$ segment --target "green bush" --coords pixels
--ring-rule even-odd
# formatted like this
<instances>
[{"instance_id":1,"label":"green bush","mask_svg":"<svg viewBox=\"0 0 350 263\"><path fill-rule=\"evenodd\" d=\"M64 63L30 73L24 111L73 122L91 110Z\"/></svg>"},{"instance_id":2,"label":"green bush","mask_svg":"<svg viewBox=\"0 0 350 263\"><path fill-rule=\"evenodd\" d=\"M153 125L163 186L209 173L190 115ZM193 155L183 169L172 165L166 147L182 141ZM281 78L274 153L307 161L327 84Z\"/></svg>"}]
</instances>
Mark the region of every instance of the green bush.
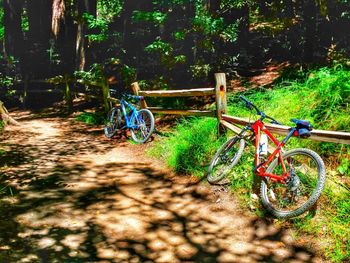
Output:
<instances>
[{"instance_id":1,"label":"green bush","mask_svg":"<svg viewBox=\"0 0 350 263\"><path fill-rule=\"evenodd\" d=\"M217 120L210 118L191 118L189 119L184 119L179 123L176 126L172 134L168 137L156 143L150 151L151 155L163 158L171 168L178 173L187 174L192 174L201 175L207 168L208 162L222 141L217 139Z\"/></svg>"},{"instance_id":2,"label":"green bush","mask_svg":"<svg viewBox=\"0 0 350 263\"><path fill-rule=\"evenodd\" d=\"M87 124L93 125L97 125L104 124L105 120L105 116L104 113L98 112L84 112L76 116L76 120L83 122Z\"/></svg>"}]
</instances>

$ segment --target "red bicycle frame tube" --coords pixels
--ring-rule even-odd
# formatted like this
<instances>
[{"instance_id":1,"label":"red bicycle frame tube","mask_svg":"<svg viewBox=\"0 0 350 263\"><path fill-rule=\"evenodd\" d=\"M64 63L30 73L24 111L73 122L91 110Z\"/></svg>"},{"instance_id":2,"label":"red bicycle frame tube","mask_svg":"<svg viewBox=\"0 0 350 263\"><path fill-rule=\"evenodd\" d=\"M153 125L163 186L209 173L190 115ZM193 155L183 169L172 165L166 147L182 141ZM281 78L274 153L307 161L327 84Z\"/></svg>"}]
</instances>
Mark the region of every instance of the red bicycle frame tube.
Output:
<instances>
[{"instance_id":1,"label":"red bicycle frame tube","mask_svg":"<svg viewBox=\"0 0 350 263\"><path fill-rule=\"evenodd\" d=\"M286 179L289 177L289 173L288 173L282 158L282 148L285 144L285 141L280 142L268 131L264 124L261 120L257 120L256 122L252 124L251 128L253 129L255 136L255 146L256 150L255 155L255 164L256 168L255 171L256 175L263 177L267 177L276 182L285 183ZM265 133L270 140L276 145L276 149L270 154L265 162L261 162L260 157L260 137L261 133ZM283 173L282 175L269 174L265 172L269 164L275 159L276 155L278 155L278 160L282 167Z\"/></svg>"}]
</instances>

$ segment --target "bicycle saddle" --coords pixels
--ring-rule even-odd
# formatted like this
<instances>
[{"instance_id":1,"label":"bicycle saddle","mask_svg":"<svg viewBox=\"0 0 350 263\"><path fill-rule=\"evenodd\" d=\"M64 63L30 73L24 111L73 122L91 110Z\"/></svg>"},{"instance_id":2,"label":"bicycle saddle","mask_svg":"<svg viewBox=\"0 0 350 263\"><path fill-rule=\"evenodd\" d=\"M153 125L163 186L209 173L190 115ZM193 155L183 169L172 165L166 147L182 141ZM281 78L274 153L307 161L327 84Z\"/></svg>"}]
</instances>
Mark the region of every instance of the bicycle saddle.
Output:
<instances>
[{"instance_id":1,"label":"bicycle saddle","mask_svg":"<svg viewBox=\"0 0 350 263\"><path fill-rule=\"evenodd\" d=\"M305 120L292 119L291 121L295 123L296 124L296 128L299 129L304 129L302 128L309 130L310 132L313 128L313 127L310 122L309 122Z\"/></svg>"},{"instance_id":2,"label":"bicycle saddle","mask_svg":"<svg viewBox=\"0 0 350 263\"><path fill-rule=\"evenodd\" d=\"M310 131L314 128L313 127L310 123L310 122L304 120L292 119L291 121L295 123L296 124L297 134L299 137L303 138L307 138L311 136L311 135Z\"/></svg>"}]
</instances>

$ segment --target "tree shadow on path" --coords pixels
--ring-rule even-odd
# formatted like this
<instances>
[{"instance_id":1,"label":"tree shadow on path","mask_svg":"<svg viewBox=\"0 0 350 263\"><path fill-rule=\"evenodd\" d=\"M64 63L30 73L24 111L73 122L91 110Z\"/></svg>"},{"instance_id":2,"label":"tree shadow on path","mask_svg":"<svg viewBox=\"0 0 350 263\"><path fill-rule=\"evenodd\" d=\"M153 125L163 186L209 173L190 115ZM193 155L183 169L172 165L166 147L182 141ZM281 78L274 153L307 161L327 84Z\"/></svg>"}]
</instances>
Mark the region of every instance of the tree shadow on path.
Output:
<instances>
[{"instance_id":1,"label":"tree shadow on path","mask_svg":"<svg viewBox=\"0 0 350 263\"><path fill-rule=\"evenodd\" d=\"M17 130L15 138L9 134L0 144L9 153L13 148L19 156L28 156L20 161L1 168L1 172L5 175L1 180L12 185L18 193L15 197L3 197L1 201L0 222L0 262L147 262L315 262L320 259L309 248L297 246L286 230L275 228L267 221L243 214L232 198L228 194L220 203L207 184L192 184L185 180L181 184L165 170L143 155L144 146L130 145L124 142L119 146L109 141L80 129L76 123L61 119L43 119L41 120L29 120L27 124L35 128L33 134Z\"/></svg>"}]
</instances>

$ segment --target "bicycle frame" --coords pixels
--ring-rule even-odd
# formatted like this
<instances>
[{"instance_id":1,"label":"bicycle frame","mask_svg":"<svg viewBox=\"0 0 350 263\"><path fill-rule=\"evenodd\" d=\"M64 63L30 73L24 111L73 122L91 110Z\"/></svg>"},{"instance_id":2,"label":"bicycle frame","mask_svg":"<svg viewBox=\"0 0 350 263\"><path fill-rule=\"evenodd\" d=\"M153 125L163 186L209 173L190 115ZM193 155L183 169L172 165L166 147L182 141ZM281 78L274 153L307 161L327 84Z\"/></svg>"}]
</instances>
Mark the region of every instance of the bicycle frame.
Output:
<instances>
[{"instance_id":1,"label":"bicycle frame","mask_svg":"<svg viewBox=\"0 0 350 263\"><path fill-rule=\"evenodd\" d=\"M120 129L137 129L137 126L132 124L132 120L138 116L137 110L134 106L123 99L120 99L120 106L122 110L125 120L125 126ZM131 111L131 113L130 118L128 115L126 111L126 107L128 107Z\"/></svg>"},{"instance_id":2,"label":"bicycle frame","mask_svg":"<svg viewBox=\"0 0 350 263\"><path fill-rule=\"evenodd\" d=\"M255 155L255 174L261 177L269 177L272 181L282 183L286 183L286 181L289 177L289 173L286 168L282 158L282 148L287 142L295 133L296 129L292 128L286 137L280 143L265 126L263 122L259 119L250 126L249 129L254 132L255 136L255 146L256 150ZM266 161L261 162L260 149L260 136L262 133L266 134L269 139L276 145L276 149L269 155ZM266 170L270 163L274 160L277 155L278 160L282 167L283 173L282 175L278 175L267 173L266 174Z\"/></svg>"}]
</instances>

